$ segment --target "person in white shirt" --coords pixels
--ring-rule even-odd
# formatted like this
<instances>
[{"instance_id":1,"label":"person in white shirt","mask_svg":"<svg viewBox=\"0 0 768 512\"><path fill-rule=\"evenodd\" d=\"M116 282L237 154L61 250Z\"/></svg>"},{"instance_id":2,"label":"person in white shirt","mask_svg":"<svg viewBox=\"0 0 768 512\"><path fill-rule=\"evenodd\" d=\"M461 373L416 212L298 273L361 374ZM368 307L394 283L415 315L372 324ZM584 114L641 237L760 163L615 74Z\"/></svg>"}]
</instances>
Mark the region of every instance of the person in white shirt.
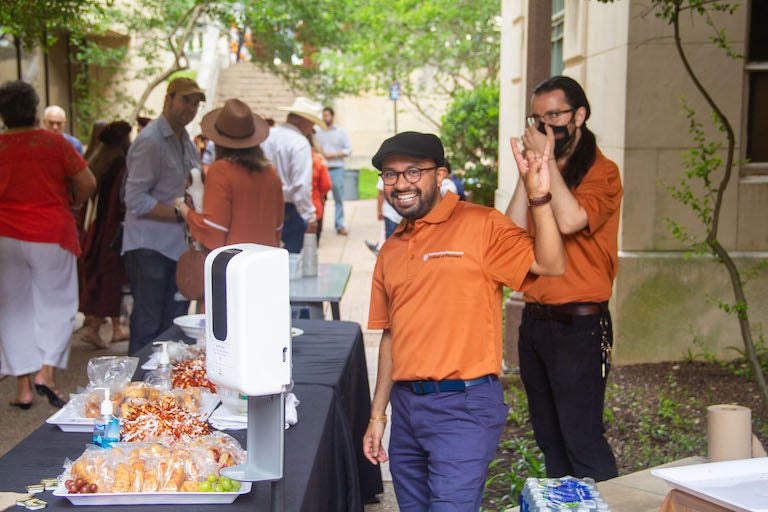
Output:
<instances>
[{"instance_id":1,"label":"person in white shirt","mask_svg":"<svg viewBox=\"0 0 768 512\"><path fill-rule=\"evenodd\" d=\"M314 135L322 147L324 155L328 162L328 169L331 177L335 208L335 228L338 235L347 236L348 231L344 224L343 196L344 192L344 159L350 155L352 150L349 137L345 130L334 123L335 114L332 108L326 107L322 111L323 120L328 127Z\"/></svg>"},{"instance_id":2,"label":"person in white shirt","mask_svg":"<svg viewBox=\"0 0 768 512\"><path fill-rule=\"evenodd\" d=\"M288 111L286 122L271 128L269 137L260 145L266 156L275 166L282 181L285 209L282 239L285 249L292 253L301 253L305 233L316 233L317 227L316 211L312 201L312 181L313 171L311 147L306 136L314 132L314 124L325 129L326 125L322 118L322 105L304 97L297 97L292 106L278 108Z\"/></svg>"}]
</instances>

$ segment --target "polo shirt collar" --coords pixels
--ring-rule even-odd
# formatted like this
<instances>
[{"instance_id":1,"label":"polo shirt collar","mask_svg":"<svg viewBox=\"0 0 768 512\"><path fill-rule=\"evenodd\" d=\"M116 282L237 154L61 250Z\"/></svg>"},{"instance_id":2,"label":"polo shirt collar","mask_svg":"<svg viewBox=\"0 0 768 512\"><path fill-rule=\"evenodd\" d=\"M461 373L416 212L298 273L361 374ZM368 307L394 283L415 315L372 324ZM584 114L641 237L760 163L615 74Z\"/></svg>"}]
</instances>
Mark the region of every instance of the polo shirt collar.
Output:
<instances>
[{"instance_id":1,"label":"polo shirt collar","mask_svg":"<svg viewBox=\"0 0 768 512\"><path fill-rule=\"evenodd\" d=\"M438 203L428 214L414 222L409 221L402 223L396 228L395 233L399 233L405 231L412 230L416 224L424 223L429 224L438 224L447 221L452 214L459 201L459 196L449 191L441 199Z\"/></svg>"}]
</instances>

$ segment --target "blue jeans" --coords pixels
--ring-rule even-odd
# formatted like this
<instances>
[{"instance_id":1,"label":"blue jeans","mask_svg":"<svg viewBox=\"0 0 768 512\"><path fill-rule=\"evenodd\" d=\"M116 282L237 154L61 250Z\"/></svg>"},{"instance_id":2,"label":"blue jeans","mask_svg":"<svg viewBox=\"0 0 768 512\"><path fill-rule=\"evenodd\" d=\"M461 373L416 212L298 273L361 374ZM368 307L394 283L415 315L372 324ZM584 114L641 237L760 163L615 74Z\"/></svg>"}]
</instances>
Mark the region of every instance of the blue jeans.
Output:
<instances>
[{"instance_id":1,"label":"blue jeans","mask_svg":"<svg viewBox=\"0 0 768 512\"><path fill-rule=\"evenodd\" d=\"M399 224L385 217L384 219L385 225L385 238L388 239L395 231Z\"/></svg>"},{"instance_id":2,"label":"blue jeans","mask_svg":"<svg viewBox=\"0 0 768 512\"><path fill-rule=\"evenodd\" d=\"M306 221L300 216L297 209L293 203L285 203L284 208L284 221L282 233L282 240L284 244L284 248L290 253L300 253L303 247L304 235L306 231L307 225Z\"/></svg>"},{"instance_id":3,"label":"blue jeans","mask_svg":"<svg viewBox=\"0 0 768 512\"><path fill-rule=\"evenodd\" d=\"M176 262L154 250L138 249L125 252L124 262L129 277L134 303L130 319L130 337L128 355L134 355L172 325L174 318L187 314L189 302L180 295L176 283Z\"/></svg>"},{"instance_id":4,"label":"blue jeans","mask_svg":"<svg viewBox=\"0 0 768 512\"><path fill-rule=\"evenodd\" d=\"M490 383L473 386L461 392L446 392L418 395L395 382L391 392L392 420L389 450L391 471L399 509L403 512L461 512L478 511L481 505L488 467L494 456L506 419L508 408L504 402L502 385L497 378Z\"/></svg>"},{"instance_id":5,"label":"blue jeans","mask_svg":"<svg viewBox=\"0 0 768 512\"><path fill-rule=\"evenodd\" d=\"M344 226L343 197L344 193L344 179L345 169L342 167L329 168L332 185L332 189L335 206L335 228L337 231Z\"/></svg>"},{"instance_id":6,"label":"blue jeans","mask_svg":"<svg viewBox=\"0 0 768 512\"><path fill-rule=\"evenodd\" d=\"M527 395L531 420L537 444L544 454L547 476L553 479L568 475L579 478L588 477L600 482L618 475L614 455L604 435L603 412L607 373L603 376L601 370L601 341L602 337L601 318L605 319L606 339L613 341L611 319L608 313L573 317L569 323L553 319L536 319L527 306L523 311L518 346L521 378Z\"/></svg>"}]
</instances>

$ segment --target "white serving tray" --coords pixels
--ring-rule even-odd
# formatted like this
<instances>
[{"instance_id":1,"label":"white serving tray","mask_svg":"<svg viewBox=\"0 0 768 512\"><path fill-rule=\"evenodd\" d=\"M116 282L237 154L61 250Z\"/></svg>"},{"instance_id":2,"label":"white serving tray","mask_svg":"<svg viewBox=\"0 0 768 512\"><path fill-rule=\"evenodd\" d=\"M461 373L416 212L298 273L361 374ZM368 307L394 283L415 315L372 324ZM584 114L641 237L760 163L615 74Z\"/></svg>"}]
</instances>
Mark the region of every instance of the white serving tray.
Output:
<instances>
[{"instance_id":1,"label":"white serving tray","mask_svg":"<svg viewBox=\"0 0 768 512\"><path fill-rule=\"evenodd\" d=\"M665 468L651 469L651 474L664 480L671 486L708 501L738 512L768 512L768 457Z\"/></svg>"},{"instance_id":2,"label":"white serving tray","mask_svg":"<svg viewBox=\"0 0 768 512\"><path fill-rule=\"evenodd\" d=\"M249 493L252 486L251 482L241 482L241 489L236 492L185 492L163 493L105 493L83 494L70 494L63 488L58 488L52 492L54 496L66 498L74 505L134 505L195 504L232 504L238 496Z\"/></svg>"},{"instance_id":3,"label":"white serving tray","mask_svg":"<svg viewBox=\"0 0 768 512\"><path fill-rule=\"evenodd\" d=\"M70 407L66 406L60 409L46 420L46 423L58 426L62 432L74 432L87 433L93 431L94 418L87 418L75 413ZM202 396L201 411L203 419L207 419L220 403L218 395L214 393L203 392Z\"/></svg>"}]
</instances>

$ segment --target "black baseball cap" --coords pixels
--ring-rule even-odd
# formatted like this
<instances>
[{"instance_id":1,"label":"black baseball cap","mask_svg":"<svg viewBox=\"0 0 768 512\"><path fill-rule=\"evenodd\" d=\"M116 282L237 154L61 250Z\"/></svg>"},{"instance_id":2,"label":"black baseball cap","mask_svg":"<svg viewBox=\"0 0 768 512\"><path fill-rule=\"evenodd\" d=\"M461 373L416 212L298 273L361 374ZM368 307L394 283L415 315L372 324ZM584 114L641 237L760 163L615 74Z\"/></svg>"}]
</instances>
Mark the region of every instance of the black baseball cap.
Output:
<instances>
[{"instance_id":1,"label":"black baseball cap","mask_svg":"<svg viewBox=\"0 0 768 512\"><path fill-rule=\"evenodd\" d=\"M390 138L386 139L372 159L372 163L375 168L381 171L382 162L387 156L396 155L402 155L419 158L431 159L439 166L445 166L445 159L444 148L440 139L435 135L410 131L402 132Z\"/></svg>"}]
</instances>

